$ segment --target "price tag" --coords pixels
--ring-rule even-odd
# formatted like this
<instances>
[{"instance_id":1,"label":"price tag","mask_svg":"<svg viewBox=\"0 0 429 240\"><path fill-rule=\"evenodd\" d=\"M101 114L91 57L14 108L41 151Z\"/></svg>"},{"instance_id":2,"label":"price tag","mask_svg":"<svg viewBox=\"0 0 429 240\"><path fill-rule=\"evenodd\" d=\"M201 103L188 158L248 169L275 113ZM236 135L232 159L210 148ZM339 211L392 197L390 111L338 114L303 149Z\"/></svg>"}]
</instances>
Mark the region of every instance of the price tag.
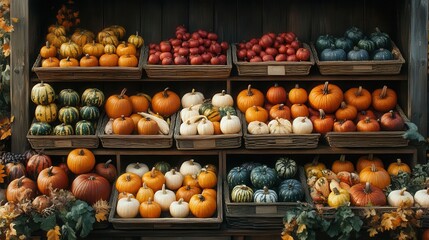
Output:
<instances>
[{"instance_id":1,"label":"price tag","mask_svg":"<svg viewBox=\"0 0 429 240\"><path fill-rule=\"evenodd\" d=\"M368 71L373 70L373 69L372 65L356 65L358 66L353 66L353 70L360 71Z\"/></svg>"},{"instance_id":2,"label":"price tag","mask_svg":"<svg viewBox=\"0 0 429 240\"><path fill-rule=\"evenodd\" d=\"M277 212L277 206L256 206L255 212L257 213L255 214L276 214Z\"/></svg>"},{"instance_id":3,"label":"price tag","mask_svg":"<svg viewBox=\"0 0 429 240\"><path fill-rule=\"evenodd\" d=\"M268 66L268 75L284 75L286 74L285 67L286 66Z\"/></svg>"},{"instance_id":4,"label":"price tag","mask_svg":"<svg viewBox=\"0 0 429 240\"><path fill-rule=\"evenodd\" d=\"M56 148L57 147L72 147L72 141L70 140L55 140L54 144Z\"/></svg>"}]
</instances>

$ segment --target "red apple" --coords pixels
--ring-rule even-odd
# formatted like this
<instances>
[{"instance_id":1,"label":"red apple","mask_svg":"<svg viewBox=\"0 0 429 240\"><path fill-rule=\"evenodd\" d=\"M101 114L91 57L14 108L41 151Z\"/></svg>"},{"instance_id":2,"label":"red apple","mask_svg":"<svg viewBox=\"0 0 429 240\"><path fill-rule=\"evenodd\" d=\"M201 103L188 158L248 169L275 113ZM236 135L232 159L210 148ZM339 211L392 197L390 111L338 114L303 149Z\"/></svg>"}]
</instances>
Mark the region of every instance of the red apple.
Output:
<instances>
[{"instance_id":1,"label":"red apple","mask_svg":"<svg viewBox=\"0 0 429 240\"><path fill-rule=\"evenodd\" d=\"M171 58L164 58L162 61L162 65L169 65L173 64L173 59Z\"/></svg>"},{"instance_id":2,"label":"red apple","mask_svg":"<svg viewBox=\"0 0 429 240\"><path fill-rule=\"evenodd\" d=\"M159 57L161 61L165 58L172 58L172 56L171 52L162 52Z\"/></svg>"},{"instance_id":3,"label":"red apple","mask_svg":"<svg viewBox=\"0 0 429 240\"><path fill-rule=\"evenodd\" d=\"M253 45L257 44L259 41L260 40L256 38L252 38L249 42Z\"/></svg>"},{"instance_id":4,"label":"red apple","mask_svg":"<svg viewBox=\"0 0 429 240\"><path fill-rule=\"evenodd\" d=\"M308 61L310 58L310 51L308 49L304 48L299 48L296 52L296 56L298 60L303 61Z\"/></svg>"},{"instance_id":5,"label":"red apple","mask_svg":"<svg viewBox=\"0 0 429 240\"><path fill-rule=\"evenodd\" d=\"M282 54L286 54L288 48L284 45L280 45L278 49L278 52Z\"/></svg>"},{"instance_id":6,"label":"red apple","mask_svg":"<svg viewBox=\"0 0 429 240\"><path fill-rule=\"evenodd\" d=\"M185 57L181 56L178 56L174 58L174 63L177 65L186 65L187 63L187 59Z\"/></svg>"},{"instance_id":7,"label":"red apple","mask_svg":"<svg viewBox=\"0 0 429 240\"><path fill-rule=\"evenodd\" d=\"M256 56L252 58L251 57L250 62L262 62L262 58L258 56Z\"/></svg>"},{"instance_id":8,"label":"red apple","mask_svg":"<svg viewBox=\"0 0 429 240\"><path fill-rule=\"evenodd\" d=\"M182 47L184 47L189 48L190 46L188 41L183 41L182 43Z\"/></svg>"},{"instance_id":9,"label":"red apple","mask_svg":"<svg viewBox=\"0 0 429 240\"><path fill-rule=\"evenodd\" d=\"M150 56L149 54L148 63L151 64L158 64L160 61L160 57L158 55L152 54Z\"/></svg>"},{"instance_id":10,"label":"red apple","mask_svg":"<svg viewBox=\"0 0 429 240\"><path fill-rule=\"evenodd\" d=\"M220 61L218 57L215 56L211 58L210 63L213 65L220 65Z\"/></svg>"},{"instance_id":11,"label":"red apple","mask_svg":"<svg viewBox=\"0 0 429 240\"><path fill-rule=\"evenodd\" d=\"M295 40L296 36L295 33L291 32L287 32L284 37L286 41L286 42L290 43Z\"/></svg>"},{"instance_id":12,"label":"red apple","mask_svg":"<svg viewBox=\"0 0 429 240\"><path fill-rule=\"evenodd\" d=\"M275 57L275 61L280 61L278 62L283 61L287 61L287 57L286 54L279 54Z\"/></svg>"},{"instance_id":13,"label":"red apple","mask_svg":"<svg viewBox=\"0 0 429 240\"><path fill-rule=\"evenodd\" d=\"M220 44L216 43L214 45L213 43L210 47L210 51L215 54L218 55L222 52L222 48L221 48Z\"/></svg>"},{"instance_id":14,"label":"red apple","mask_svg":"<svg viewBox=\"0 0 429 240\"><path fill-rule=\"evenodd\" d=\"M295 55L296 52L294 48L292 47L288 47L290 48L287 48L286 54L289 55Z\"/></svg>"},{"instance_id":15,"label":"red apple","mask_svg":"<svg viewBox=\"0 0 429 240\"><path fill-rule=\"evenodd\" d=\"M208 63L209 63L212 57L213 56L209 53L206 52L202 54L201 57L203 58L203 62Z\"/></svg>"},{"instance_id":16,"label":"red apple","mask_svg":"<svg viewBox=\"0 0 429 240\"><path fill-rule=\"evenodd\" d=\"M211 40L207 39L205 39L204 42L204 47L208 48L208 46L209 48L211 44Z\"/></svg>"},{"instance_id":17,"label":"red apple","mask_svg":"<svg viewBox=\"0 0 429 240\"><path fill-rule=\"evenodd\" d=\"M163 52L169 52L171 51L171 47L170 42L166 41L164 41L160 43L160 50Z\"/></svg>"},{"instance_id":18,"label":"red apple","mask_svg":"<svg viewBox=\"0 0 429 240\"><path fill-rule=\"evenodd\" d=\"M296 55L290 55L288 56L287 57L287 61L298 61L298 58L297 60Z\"/></svg>"},{"instance_id":19,"label":"red apple","mask_svg":"<svg viewBox=\"0 0 429 240\"><path fill-rule=\"evenodd\" d=\"M274 57L271 55L268 54L263 57L262 58L262 59L264 62L269 61L274 61Z\"/></svg>"},{"instance_id":20,"label":"red apple","mask_svg":"<svg viewBox=\"0 0 429 240\"><path fill-rule=\"evenodd\" d=\"M262 52L262 48L259 44L255 44L255 46L254 44L252 48L251 48L256 54L260 54L261 50Z\"/></svg>"},{"instance_id":21,"label":"red apple","mask_svg":"<svg viewBox=\"0 0 429 240\"><path fill-rule=\"evenodd\" d=\"M245 49L246 48L245 43L239 43L238 46L239 49Z\"/></svg>"},{"instance_id":22,"label":"red apple","mask_svg":"<svg viewBox=\"0 0 429 240\"><path fill-rule=\"evenodd\" d=\"M155 49L155 47L157 44L152 43L150 44L149 45L149 49Z\"/></svg>"},{"instance_id":23,"label":"red apple","mask_svg":"<svg viewBox=\"0 0 429 240\"><path fill-rule=\"evenodd\" d=\"M189 46L190 48L199 47L199 45L200 45L198 40L191 39L187 42L189 42Z\"/></svg>"},{"instance_id":24,"label":"red apple","mask_svg":"<svg viewBox=\"0 0 429 240\"><path fill-rule=\"evenodd\" d=\"M273 56L273 57L277 55L278 53L277 49L269 47L270 48L266 48L265 51L267 54Z\"/></svg>"},{"instance_id":25,"label":"red apple","mask_svg":"<svg viewBox=\"0 0 429 240\"><path fill-rule=\"evenodd\" d=\"M201 37L200 36L198 32L194 32L193 34L192 32L191 38L195 40L197 40Z\"/></svg>"},{"instance_id":26,"label":"red apple","mask_svg":"<svg viewBox=\"0 0 429 240\"><path fill-rule=\"evenodd\" d=\"M252 49L253 45L251 42L246 42L245 44L245 48L248 49Z\"/></svg>"},{"instance_id":27,"label":"red apple","mask_svg":"<svg viewBox=\"0 0 429 240\"><path fill-rule=\"evenodd\" d=\"M246 58L247 56L247 51L246 49L242 49L238 51L237 54L238 59L242 60Z\"/></svg>"},{"instance_id":28,"label":"red apple","mask_svg":"<svg viewBox=\"0 0 429 240\"><path fill-rule=\"evenodd\" d=\"M202 56L198 55L193 55L193 56L190 60L190 64L193 65L199 65L203 64L203 60Z\"/></svg>"},{"instance_id":29,"label":"red apple","mask_svg":"<svg viewBox=\"0 0 429 240\"><path fill-rule=\"evenodd\" d=\"M228 50L229 46L228 42L224 41L222 42L220 43L222 44L220 44L223 51L224 51Z\"/></svg>"},{"instance_id":30,"label":"red apple","mask_svg":"<svg viewBox=\"0 0 429 240\"><path fill-rule=\"evenodd\" d=\"M207 36L207 31L200 29L197 31L199 35L203 38L206 38Z\"/></svg>"},{"instance_id":31,"label":"red apple","mask_svg":"<svg viewBox=\"0 0 429 240\"><path fill-rule=\"evenodd\" d=\"M259 45L260 45L265 48L271 47L273 44L273 39L268 35L263 35L259 41Z\"/></svg>"},{"instance_id":32,"label":"red apple","mask_svg":"<svg viewBox=\"0 0 429 240\"><path fill-rule=\"evenodd\" d=\"M387 113L383 114L380 120L380 125L382 130L393 131L399 131L404 130L404 121L403 119L398 112L395 112L392 110Z\"/></svg>"},{"instance_id":33,"label":"red apple","mask_svg":"<svg viewBox=\"0 0 429 240\"><path fill-rule=\"evenodd\" d=\"M286 41L285 40L283 37L279 36L277 36L276 39L276 41L282 44Z\"/></svg>"},{"instance_id":34,"label":"red apple","mask_svg":"<svg viewBox=\"0 0 429 240\"><path fill-rule=\"evenodd\" d=\"M154 49L150 49L149 52L149 54L155 54L157 51Z\"/></svg>"},{"instance_id":35,"label":"red apple","mask_svg":"<svg viewBox=\"0 0 429 240\"><path fill-rule=\"evenodd\" d=\"M207 37L208 39L216 41L218 38L217 34L215 33L210 33L212 32L208 33Z\"/></svg>"},{"instance_id":36,"label":"red apple","mask_svg":"<svg viewBox=\"0 0 429 240\"><path fill-rule=\"evenodd\" d=\"M247 59L251 59L256 56L256 53L252 50L247 50Z\"/></svg>"},{"instance_id":37,"label":"red apple","mask_svg":"<svg viewBox=\"0 0 429 240\"><path fill-rule=\"evenodd\" d=\"M179 48L179 49L177 53L181 56L187 56L189 54L190 50L188 48L183 47Z\"/></svg>"},{"instance_id":38,"label":"red apple","mask_svg":"<svg viewBox=\"0 0 429 240\"><path fill-rule=\"evenodd\" d=\"M220 64L223 65L225 65L227 63L227 59L226 55L222 54L218 56L219 60L220 60Z\"/></svg>"},{"instance_id":39,"label":"red apple","mask_svg":"<svg viewBox=\"0 0 429 240\"><path fill-rule=\"evenodd\" d=\"M174 39L171 41L171 45L174 46L181 46L182 42L182 40L178 39Z\"/></svg>"},{"instance_id":40,"label":"red apple","mask_svg":"<svg viewBox=\"0 0 429 240\"><path fill-rule=\"evenodd\" d=\"M259 55L261 58L266 55L268 54L264 51L261 51Z\"/></svg>"},{"instance_id":41,"label":"red apple","mask_svg":"<svg viewBox=\"0 0 429 240\"><path fill-rule=\"evenodd\" d=\"M296 39L290 43L292 47L296 50L300 48L301 47L301 43Z\"/></svg>"}]
</instances>

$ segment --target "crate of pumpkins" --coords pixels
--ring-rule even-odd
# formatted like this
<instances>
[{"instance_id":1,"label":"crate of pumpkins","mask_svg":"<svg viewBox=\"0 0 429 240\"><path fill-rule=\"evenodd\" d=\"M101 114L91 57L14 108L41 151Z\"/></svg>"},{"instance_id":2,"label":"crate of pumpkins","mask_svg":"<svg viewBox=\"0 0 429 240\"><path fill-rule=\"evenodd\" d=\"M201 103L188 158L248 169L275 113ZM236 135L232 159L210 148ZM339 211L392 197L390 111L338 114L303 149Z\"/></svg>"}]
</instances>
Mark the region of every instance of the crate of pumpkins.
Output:
<instances>
[{"instance_id":1,"label":"crate of pumpkins","mask_svg":"<svg viewBox=\"0 0 429 240\"><path fill-rule=\"evenodd\" d=\"M222 221L222 197L221 179L218 174L219 160L218 155L204 157L194 156L195 160L191 159L183 161L178 157L170 159L166 162L162 160L158 161L157 156L151 156L151 159L142 159L141 163L134 160L126 165L125 170L118 178L113 189L113 196L111 200L112 209L110 213L109 220L115 229L204 229L219 228Z\"/></svg>"},{"instance_id":2,"label":"crate of pumpkins","mask_svg":"<svg viewBox=\"0 0 429 240\"><path fill-rule=\"evenodd\" d=\"M53 87L46 83L42 82L37 84L32 88L31 95L31 99L33 103L37 104L35 111L35 117L27 134L27 138L33 149L77 148L79 147L92 148L97 148L99 144L99 140L96 134L96 130L100 115L100 108L104 102L104 93L100 90L96 88L88 88L81 95L73 89L62 89L57 96Z\"/></svg>"},{"instance_id":3,"label":"crate of pumpkins","mask_svg":"<svg viewBox=\"0 0 429 240\"><path fill-rule=\"evenodd\" d=\"M226 179L224 183L224 194L226 218L229 225L239 228L276 228L281 227L282 219L288 210L297 206L298 202L306 202L310 200L308 189L305 182L305 175L302 167L298 166L295 160L289 157L277 157L267 162L260 162L246 161L239 165L235 164L231 161L226 164Z\"/></svg>"},{"instance_id":4,"label":"crate of pumpkins","mask_svg":"<svg viewBox=\"0 0 429 240\"><path fill-rule=\"evenodd\" d=\"M206 149L213 149L236 148L240 147L242 134L241 117L240 113L233 107L234 103L233 97L224 91L217 93L210 99L205 99L204 94L193 89L191 92L184 94L181 100L182 108L176 120L175 132L174 136L177 148L181 150Z\"/></svg>"},{"instance_id":5,"label":"crate of pumpkins","mask_svg":"<svg viewBox=\"0 0 429 240\"><path fill-rule=\"evenodd\" d=\"M355 27L351 27L345 31L343 36L335 37L329 34L321 35L317 38L316 42L311 44L312 51L321 74L324 75L386 75L399 74L405 61L400 51L387 33L381 31L377 28L373 32L366 36L361 29Z\"/></svg>"}]
</instances>

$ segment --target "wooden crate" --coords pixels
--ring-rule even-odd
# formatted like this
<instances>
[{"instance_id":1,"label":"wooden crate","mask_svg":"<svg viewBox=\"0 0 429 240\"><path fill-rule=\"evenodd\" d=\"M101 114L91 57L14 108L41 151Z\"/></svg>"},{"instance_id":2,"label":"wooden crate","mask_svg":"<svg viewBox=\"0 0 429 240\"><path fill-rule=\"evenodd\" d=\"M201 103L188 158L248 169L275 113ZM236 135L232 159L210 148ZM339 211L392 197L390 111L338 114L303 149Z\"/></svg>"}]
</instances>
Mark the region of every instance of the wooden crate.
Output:
<instances>
[{"instance_id":1,"label":"wooden crate","mask_svg":"<svg viewBox=\"0 0 429 240\"><path fill-rule=\"evenodd\" d=\"M143 64L144 56L144 47L140 48L139 62L137 67L99 67L101 66L93 67L71 67L63 68L59 67L51 68L45 68L41 67L42 62L42 58L39 54L31 70L37 74L37 77L41 80L82 80L105 79L118 79L137 80L141 79L142 73Z\"/></svg>"},{"instance_id":2,"label":"wooden crate","mask_svg":"<svg viewBox=\"0 0 429 240\"><path fill-rule=\"evenodd\" d=\"M319 140L321 134L317 133L307 134L289 134L285 135L273 134L267 134L253 135L248 133L247 129L247 125L246 121L242 121L243 129L243 136L246 148L249 149L306 149L317 148Z\"/></svg>"},{"instance_id":3,"label":"wooden crate","mask_svg":"<svg viewBox=\"0 0 429 240\"><path fill-rule=\"evenodd\" d=\"M110 134L112 135L105 134L104 130L109 118L104 114L100 119L97 130L98 137L99 137L104 148L170 148L173 143L173 134L176 114L172 115L170 119L170 127L168 135L137 135L139 134L131 135L122 135Z\"/></svg>"},{"instance_id":4,"label":"wooden crate","mask_svg":"<svg viewBox=\"0 0 429 240\"><path fill-rule=\"evenodd\" d=\"M188 136L180 135L180 126L182 122L181 120L180 113L177 114L175 129L174 132L174 137L176 144L177 149L182 150L195 150L218 149L224 149L237 148L241 147L242 129L239 133L235 134L208 135L190 135ZM241 121L243 121L239 113L238 115Z\"/></svg>"},{"instance_id":5,"label":"wooden crate","mask_svg":"<svg viewBox=\"0 0 429 240\"><path fill-rule=\"evenodd\" d=\"M227 65L153 65L147 63L148 59L148 49L146 48L145 52L145 56L143 64L143 68L145 69L146 73L149 78L174 79L184 79L191 78L202 79L225 78L229 77L232 68L231 57L231 49L227 50Z\"/></svg>"},{"instance_id":6,"label":"wooden crate","mask_svg":"<svg viewBox=\"0 0 429 240\"><path fill-rule=\"evenodd\" d=\"M318 53L315 47L314 43L311 43L311 49L317 65L321 74L324 75L392 75L399 74L402 66L405 62L405 60L396 45L392 41L393 49L392 51L394 56L394 60L376 61L372 60L368 61L323 61L319 60Z\"/></svg>"},{"instance_id":7,"label":"wooden crate","mask_svg":"<svg viewBox=\"0 0 429 240\"><path fill-rule=\"evenodd\" d=\"M69 135L65 136L49 135L30 135L28 130L26 137L28 141L33 149L58 149L81 148L98 148L99 144L99 140L97 132L93 135ZM33 123L37 120L33 119Z\"/></svg>"},{"instance_id":8,"label":"wooden crate","mask_svg":"<svg viewBox=\"0 0 429 240\"><path fill-rule=\"evenodd\" d=\"M226 181L224 181L224 190L225 212L225 217L229 226L236 228L266 229L268 228L275 229L283 228L283 219L286 213L300 204L301 203L295 202L260 203L251 202L247 203L235 203L230 200L230 190ZM303 167L300 166L298 170L296 179L300 181L305 194L304 202L311 202L311 198L309 193L309 189L307 184ZM227 176L225 165L225 171L224 176Z\"/></svg>"},{"instance_id":9,"label":"wooden crate","mask_svg":"<svg viewBox=\"0 0 429 240\"><path fill-rule=\"evenodd\" d=\"M112 196L110 202L111 208L112 206L109 216L109 221L115 229L219 229L223 221L223 209L222 200L223 196L222 183L222 167L221 154L216 154L216 160L207 158L207 156L202 155L200 156L202 161L197 161L202 165L209 164L214 164L218 169L218 180L216 189L217 193L216 203L217 205L217 209L215 215L210 218L195 218L190 212L190 216L186 218L173 218L168 212L164 212L161 214L161 218L143 218L139 217L133 218L120 218L116 213L116 209L118 193L113 183ZM169 163L177 163L177 158L167 155ZM149 156L151 163L155 162L154 158ZM123 163L122 170L127 166ZM149 162L144 162L150 166Z\"/></svg>"},{"instance_id":10,"label":"wooden crate","mask_svg":"<svg viewBox=\"0 0 429 240\"><path fill-rule=\"evenodd\" d=\"M310 51L310 61L292 62L278 62L274 61L266 62L251 62L239 61L237 57L237 48L235 44L232 44L233 62L237 66L238 75L243 76L283 76L304 75L308 75L312 66L314 65L315 61L313 57L313 54L310 49L309 45L303 42L303 46Z\"/></svg>"},{"instance_id":11,"label":"wooden crate","mask_svg":"<svg viewBox=\"0 0 429 240\"><path fill-rule=\"evenodd\" d=\"M409 141L403 137L405 129L402 131L390 131L368 132L330 132L326 133L325 138L331 147L390 147L400 147L407 146ZM409 122L408 118L404 113L402 109L397 105L396 109L401 116L405 122Z\"/></svg>"}]
</instances>

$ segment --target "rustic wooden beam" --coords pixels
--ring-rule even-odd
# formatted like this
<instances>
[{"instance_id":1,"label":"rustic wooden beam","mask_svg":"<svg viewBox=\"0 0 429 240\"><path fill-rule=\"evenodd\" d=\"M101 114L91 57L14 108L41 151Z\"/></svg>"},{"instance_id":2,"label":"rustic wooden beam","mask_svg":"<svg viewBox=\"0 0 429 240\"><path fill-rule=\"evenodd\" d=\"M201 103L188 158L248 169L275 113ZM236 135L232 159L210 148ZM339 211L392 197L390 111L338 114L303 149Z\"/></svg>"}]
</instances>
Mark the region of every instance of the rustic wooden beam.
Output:
<instances>
[{"instance_id":1,"label":"rustic wooden beam","mask_svg":"<svg viewBox=\"0 0 429 240\"><path fill-rule=\"evenodd\" d=\"M12 127L12 152L23 152L27 146L26 132L28 129L30 121L29 110L29 85L30 79L29 46L29 38L28 34L29 24L29 0L22 0L18 1L11 1L11 18L18 18L18 22L13 24L14 26L14 31L11 35L11 98L11 114L16 117Z\"/></svg>"}]
</instances>

